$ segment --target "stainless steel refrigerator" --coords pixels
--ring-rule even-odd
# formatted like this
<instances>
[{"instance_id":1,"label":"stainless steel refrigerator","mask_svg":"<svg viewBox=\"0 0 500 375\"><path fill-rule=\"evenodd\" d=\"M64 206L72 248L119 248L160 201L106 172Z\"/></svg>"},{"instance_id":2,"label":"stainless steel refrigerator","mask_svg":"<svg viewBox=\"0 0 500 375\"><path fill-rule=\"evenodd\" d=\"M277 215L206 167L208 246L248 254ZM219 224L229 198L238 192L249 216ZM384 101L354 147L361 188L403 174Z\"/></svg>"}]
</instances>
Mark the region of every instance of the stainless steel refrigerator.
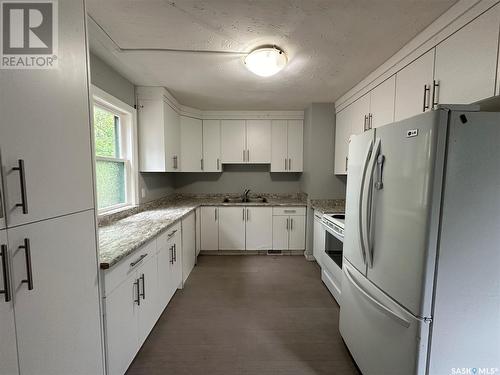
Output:
<instances>
[{"instance_id":1,"label":"stainless steel refrigerator","mask_svg":"<svg viewBox=\"0 0 500 375\"><path fill-rule=\"evenodd\" d=\"M343 276L340 309L340 331L345 342L363 375L462 374L500 374L500 236L500 113L479 112L477 106L449 106L365 132L353 138L350 144L347 186Z\"/></svg>"}]
</instances>

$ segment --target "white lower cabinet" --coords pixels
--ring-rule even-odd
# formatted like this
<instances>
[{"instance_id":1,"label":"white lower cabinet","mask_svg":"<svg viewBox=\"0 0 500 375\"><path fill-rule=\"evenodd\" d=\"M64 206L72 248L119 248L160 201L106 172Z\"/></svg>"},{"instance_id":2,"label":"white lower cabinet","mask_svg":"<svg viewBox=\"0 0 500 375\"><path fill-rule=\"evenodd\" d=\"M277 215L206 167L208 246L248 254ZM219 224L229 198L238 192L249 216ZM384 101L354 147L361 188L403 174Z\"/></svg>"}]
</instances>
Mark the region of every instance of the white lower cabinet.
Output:
<instances>
[{"instance_id":1,"label":"white lower cabinet","mask_svg":"<svg viewBox=\"0 0 500 375\"><path fill-rule=\"evenodd\" d=\"M273 231L272 250L305 250L305 236L306 216L305 207L275 208L273 210Z\"/></svg>"},{"instance_id":2,"label":"white lower cabinet","mask_svg":"<svg viewBox=\"0 0 500 375\"><path fill-rule=\"evenodd\" d=\"M323 268L323 255L325 251L325 230L321 221L321 213L315 212L314 215L314 221L313 228L314 226L313 241L313 255L318 264Z\"/></svg>"},{"instance_id":3,"label":"white lower cabinet","mask_svg":"<svg viewBox=\"0 0 500 375\"><path fill-rule=\"evenodd\" d=\"M218 207L200 207L200 250L210 251L219 250L219 232Z\"/></svg>"},{"instance_id":4,"label":"white lower cabinet","mask_svg":"<svg viewBox=\"0 0 500 375\"><path fill-rule=\"evenodd\" d=\"M104 317L106 345L107 367L108 375L120 375L124 374L165 308L177 289L182 287L182 264L181 223L177 223L165 232L142 247L110 269L103 271L104 289Z\"/></svg>"},{"instance_id":5,"label":"white lower cabinet","mask_svg":"<svg viewBox=\"0 0 500 375\"><path fill-rule=\"evenodd\" d=\"M98 273L96 260L95 223L94 210L83 212L8 229L9 254L12 264L11 274L16 326L20 374L102 374L104 370L98 286ZM67 275L71 275L70 283ZM4 341L3 334L0 341Z\"/></svg>"},{"instance_id":6,"label":"white lower cabinet","mask_svg":"<svg viewBox=\"0 0 500 375\"><path fill-rule=\"evenodd\" d=\"M0 289L4 291L0 295L0 374L18 374L18 364L16 338L14 318L14 307L11 293L13 289L10 284L9 271L11 267L9 260L10 258L8 252L6 230L0 230L1 259L0 278Z\"/></svg>"},{"instance_id":7,"label":"white lower cabinet","mask_svg":"<svg viewBox=\"0 0 500 375\"><path fill-rule=\"evenodd\" d=\"M196 228L195 213L193 212L183 219L182 220L182 275L183 273L182 281L185 282L195 265L196 261Z\"/></svg>"},{"instance_id":8,"label":"white lower cabinet","mask_svg":"<svg viewBox=\"0 0 500 375\"><path fill-rule=\"evenodd\" d=\"M219 250L245 250L245 214L246 212L244 207L221 207L218 209L219 223Z\"/></svg>"},{"instance_id":9,"label":"white lower cabinet","mask_svg":"<svg viewBox=\"0 0 500 375\"><path fill-rule=\"evenodd\" d=\"M246 239L246 250L268 250L272 249L272 207L247 207L245 211Z\"/></svg>"}]
</instances>

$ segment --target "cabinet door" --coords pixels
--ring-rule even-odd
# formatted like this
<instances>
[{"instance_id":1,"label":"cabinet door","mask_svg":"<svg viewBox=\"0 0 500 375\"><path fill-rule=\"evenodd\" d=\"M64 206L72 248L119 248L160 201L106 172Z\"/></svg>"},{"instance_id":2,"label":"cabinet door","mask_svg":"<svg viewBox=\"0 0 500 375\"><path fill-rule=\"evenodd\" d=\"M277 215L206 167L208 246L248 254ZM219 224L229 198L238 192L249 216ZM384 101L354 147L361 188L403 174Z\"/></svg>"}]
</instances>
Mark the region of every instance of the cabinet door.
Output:
<instances>
[{"instance_id":1,"label":"cabinet door","mask_svg":"<svg viewBox=\"0 0 500 375\"><path fill-rule=\"evenodd\" d=\"M370 110L370 93L368 93L363 96L355 101L350 106L351 114L350 112L351 132L354 135L360 134L367 130L368 117Z\"/></svg>"},{"instance_id":2,"label":"cabinet door","mask_svg":"<svg viewBox=\"0 0 500 375\"><path fill-rule=\"evenodd\" d=\"M248 207L246 210L245 220L246 218L246 250L268 250L272 249L272 207Z\"/></svg>"},{"instance_id":3,"label":"cabinet door","mask_svg":"<svg viewBox=\"0 0 500 375\"><path fill-rule=\"evenodd\" d=\"M181 154L180 163L182 172L201 172L203 165L202 138L203 128L201 120L185 116L180 116L180 123L181 145Z\"/></svg>"},{"instance_id":4,"label":"cabinet door","mask_svg":"<svg viewBox=\"0 0 500 375\"><path fill-rule=\"evenodd\" d=\"M288 232L289 224L289 216L273 216L273 221L272 230L273 228L272 246L273 250L288 250L289 238L289 230Z\"/></svg>"},{"instance_id":5,"label":"cabinet door","mask_svg":"<svg viewBox=\"0 0 500 375\"><path fill-rule=\"evenodd\" d=\"M289 250L305 250L305 216L290 216L289 239Z\"/></svg>"},{"instance_id":6,"label":"cabinet door","mask_svg":"<svg viewBox=\"0 0 500 375\"><path fill-rule=\"evenodd\" d=\"M219 213L219 250L245 250L245 207L220 207L218 211Z\"/></svg>"},{"instance_id":7,"label":"cabinet door","mask_svg":"<svg viewBox=\"0 0 500 375\"><path fill-rule=\"evenodd\" d=\"M325 251L325 230L322 223L320 219L315 218L314 221L313 247L313 255L319 265L323 268L322 259L323 255Z\"/></svg>"},{"instance_id":8,"label":"cabinet door","mask_svg":"<svg viewBox=\"0 0 500 375\"><path fill-rule=\"evenodd\" d=\"M146 100L142 99L138 101L138 141L139 167L141 172L166 172L166 152L164 130L164 104L162 100Z\"/></svg>"},{"instance_id":9,"label":"cabinet door","mask_svg":"<svg viewBox=\"0 0 500 375\"><path fill-rule=\"evenodd\" d=\"M396 74L395 116L395 121L399 121L413 116L429 110L432 105L432 86L434 74L434 65L435 49L433 48L405 67Z\"/></svg>"},{"instance_id":10,"label":"cabinet door","mask_svg":"<svg viewBox=\"0 0 500 375\"><path fill-rule=\"evenodd\" d=\"M246 147L245 130L245 120L221 120L221 158L223 163L242 163L246 161L245 151Z\"/></svg>"},{"instance_id":11,"label":"cabinet door","mask_svg":"<svg viewBox=\"0 0 500 375\"><path fill-rule=\"evenodd\" d=\"M196 259L196 229L195 214L194 212L185 217L182 221L182 266L183 282L185 282L194 267Z\"/></svg>"},{"instance_id":12,"label":"cabinet door","mask_svg":"<svg viewBox=\"0 0 500 375\"><path fill-rule=\"evenodd\" d=\"M370 105L371 123L371 127L376 128L386 124L394 122L395 85L396 75L394 75L373 89L370 93Z\"/></svg>"},{"instance_id":13,"label":"cabinet door","mask_svg":"<svg viewBox=\"0 0 500 375\"><path fill-rule=\"evenodd\" d=\"M180 151L180 116L168 103L164 102L163 104L164 112L164 132L163 136L165 140L165 170L168 172L173 172L181 170Z\"/></svg>"},{"instance_id":14,"label":"cabinet door","mask_svg":"<svg viewBox=\"0 0 500 375\"><path fill-rule=\"evenodd\" d=\"M101 374L103 370L103 361L101 347L101 332L98 285L98 270L96 252L95 218L92 209L84 212L13 228L8 230L9 245L13 264L12 271L15 294L15 309L20 369L21 374ZM28 271L26 253L31 253L31 273ZM29 279L30 273L33 281L32 290L22 280ZM25 245L25 239L29 240L29 251L19 247Z\"/></svg>"},{"instance_id":15,"label":"cabinet door","mask_svg":"<svg viewBox=\"0 0 500 375\"><path fill-rule=\"evenodd\" d=\"M201 225L200 232L200 250L219 250L219 212L217 207L201 207L200 212Z\"/></svg>"},{"instance_id":16,"label":"cabinet door","mask_svg":"<svg viewBox=\"0 0 500 375\"><path fill-rule=\"evenodd\" d=\"M247 149L246 162L251 163L271 163L271 120L246 120L246 147Z\"/></svg>"},{"instance_id":17,"label":"cabinet door","mask_svg":"<svg viewBox=\"0 0 500 375\"><path fill-rule=\"evenodd\" d=\"M167 305L172 295L171 276L170 277L171 269L171 265L173 253L171 246L172 246L167 239L167 234L163 234L158 237L157 242L158 249L157 253L158 285L158 299L159 299L157 315L160 316Z\"/></svg>"},{"instance_id":18,"label":"cabinet door","mask_svg":"<svg viewBox=\"0 0 500 375\"><path fill-rule=\"evenodd\" d=\"M87 56L84 6L82 2L58 2L59 16L58 20L60 56L57 69L0 70L1 89L0 94L0 145L6 189L6 202L7 222L9 226L15 226L93 208L94 204L93 196L90 122ZM16 204L21 202L20 172L11 168L17 167L19 158L24 160L28 214L24 214Z\"/></svg>"},{"instance_id":19,"label":"cabinet door","mask_svg":"<svg viewBox=\"0 0 500 375\"><path fill-rule=\"evenodd\" d=\"M201 249L201 208L197 208L196 211L196 256L198 255Z\"/></svg>"},{"instance_id":20,"label":"cabinet door","mask_svg":"<svg viewBox=\"0 0 500 375\"><path fill-rule=\"evenodd\" d=\"M288 133L287 137L288 145L288 172L303 172L303 120L288 120Z\"/></svg>"},{"instance_id":21,"label":"cabinet door","mask_svg":"<svg viewBox=\"0 0 500 375\"><path fill-rule=\"evenodd\" d=\"M221 150L221 133L220 120L203 120L203 172L220 172L221 170L220 156Z\"/></svg>"},{"instance_id":22,"label":"cabinet door","mask_svg":"<svg viewBox=\"0 0 500 375\"><path fill-rule=\"evenodd\" d=\"M171 240L173 247L173 261L171 264L171 273L170 271L172 290L172 295L175 294L175 291L182 288L183 281L182 270L182 235L180 229L175 234Z\"/></svg>"},{"instance_id":23,"label":"cabinet door","mask_svg":"<svg viewBox=\"0 0 500 375\"><path fill-rule=\"evenodd\" d=\"M6 294L0 294L0 370L0 374L18 374L18 363L16 337L14 322L13 300L6 301ZM9 275L8 273L11 268L8 254L6 258L0 258L0 289L6 290L7 286L4 281L4 277ZM0 245L5 247L7 244L6 230L0 230ZM7 269L7 275L4 275L4 269ZM12 286L10 290L11 294L13 291Z\"/></svg>"},{"instance_id":24,"label":"cabinet door","mask_svg":"<svg viewBox=\"0 0 500 375\"><path fill-rule=\"evenodd\" d=\"M123 283L105 298L105 328L106 332L107 372L110 375L123 375L129 366L137 352L140 346L138 338L139 337L138 318L140 307L136 302L139 298L137 286L137 273L133 272Z\"/></svg>"},{"instance_id":25,"label":"cabinet door","mask_svg":"<svg viewBox=\"0 0 500 375\"><path fill-rule=\"evenodd\" d=\"M153 251L153 253L148 255L147 259L137 270L137 277L139 280L139 295L140 299L139 316L139 347L143 343L151 331L158 318L158 314L160 301L160 297L158 287L158 265L156 251Z\"/></svg>"},{"instance_id":26,"label":"cabinet door","mask_svg":"<svg viewBox=\"0 0 500 375\"><path fill-rule=\"evenodd\" d=\"M341 111L336 113L335 134L335 155L334 172L338 175L347 173L348 149L349 141L351 132L350 129L350 118L351 110L349 106Z\"/></svg>"},{"instance_id":27,"label":"cabinet door","mask_svg":"<svg viewBox=\"0 0 500 375\"><path fill-rule=\"evenodd\" d=\"M287 120L272 120L271 129L271 154L272 152L271 161L271 165L270 172L283 172L287 171L288 167L288 135L288 129Z\"/></svg>"},{"instance_id":28,"label":"cabinet door","mask_svg":"<svg viewBox=\"0 0 500 375\"><path fill-rule=\"evenodd\" d=\"M497 66L499 29L500 16L499 12L500 6L496 6L449 37L436 47L435 76L439 84L436 101L443 104L467 104L493 96L495 92L495 82Z\"/></svg>"}]
</instances>

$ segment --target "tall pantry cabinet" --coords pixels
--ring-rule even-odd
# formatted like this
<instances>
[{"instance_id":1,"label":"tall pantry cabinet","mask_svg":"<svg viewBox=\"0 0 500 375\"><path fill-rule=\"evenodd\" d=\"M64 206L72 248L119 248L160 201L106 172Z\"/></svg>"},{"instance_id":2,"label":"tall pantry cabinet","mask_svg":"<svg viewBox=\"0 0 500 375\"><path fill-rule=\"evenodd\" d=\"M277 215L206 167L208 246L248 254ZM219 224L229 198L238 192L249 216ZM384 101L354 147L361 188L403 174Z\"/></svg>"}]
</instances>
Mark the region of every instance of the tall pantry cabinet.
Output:
<instances>
[{"instance_id":1,"label":"tall pantry cabinet","mask_svg":"<svg viewBox=\"0 0 500 375\"><path fill-rule=\"evenodd\" d=\"M101 321L99 300L92 148L90 120L87 50L84 1L76 1L60 1L54 4L58 9L58 67L54 69L0 70L0 150L2 162L3 217L0 222L6 229L0 229L1 260L0 295L0 374L104 374L102 348Z\"/></svg>"}]
</instances>

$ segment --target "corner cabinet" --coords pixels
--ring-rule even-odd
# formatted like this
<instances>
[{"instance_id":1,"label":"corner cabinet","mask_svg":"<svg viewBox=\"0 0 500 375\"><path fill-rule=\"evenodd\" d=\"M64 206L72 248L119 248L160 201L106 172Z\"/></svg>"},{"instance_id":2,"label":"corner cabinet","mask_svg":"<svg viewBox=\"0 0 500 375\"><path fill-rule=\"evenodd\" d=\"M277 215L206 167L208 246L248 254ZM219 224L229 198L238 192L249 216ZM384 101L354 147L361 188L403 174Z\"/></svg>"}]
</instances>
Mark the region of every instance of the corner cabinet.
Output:
<instances>
[{"instance_id":1,"label":"corner cabinet","mask_svg":"<svg viewBox=\"0 0 500 375\"><path fill-rule=\"evenodd\" d=\"M303 172L303 120L271 120L271 172Z\"/></svg>"},{"instance_id":2,"label":"corner cabinet","mask_svg":"<svg viewBox=\"0 0 500 375\"><path fill-rule=\"evenodd\" d=\"M161 93L161 91L155 91L151 92L148 90L144 92L138 88L139 95L137 103L138 115L138 137L139 159L139 167L141 172L173 172L180 171L180 116L173 107ZM151 90L162 88L150 88Z\"/></svg>"},{"instance_id":3,"label":"corner cabinet","mask_svg":"<svg viewBox=\"0 0 500 375\"><path fill-rule=\"evenodd\" d=\"M180 149L181 151L180 164L182 172L201 172L204 170L203 147L203 127L202 120L186 116L180 116Z\"/></svg>"},{"instance_id":4,"label":"corner cabinet","mask_svg":"<svg viewBox=\"0 0 500 375\"><path fill-rule=\"evenodd\" d=\"M203 160L203 172L222 172L221 159L221 120L203 120L202 138Z\"/></svg>"}]
</instances>

